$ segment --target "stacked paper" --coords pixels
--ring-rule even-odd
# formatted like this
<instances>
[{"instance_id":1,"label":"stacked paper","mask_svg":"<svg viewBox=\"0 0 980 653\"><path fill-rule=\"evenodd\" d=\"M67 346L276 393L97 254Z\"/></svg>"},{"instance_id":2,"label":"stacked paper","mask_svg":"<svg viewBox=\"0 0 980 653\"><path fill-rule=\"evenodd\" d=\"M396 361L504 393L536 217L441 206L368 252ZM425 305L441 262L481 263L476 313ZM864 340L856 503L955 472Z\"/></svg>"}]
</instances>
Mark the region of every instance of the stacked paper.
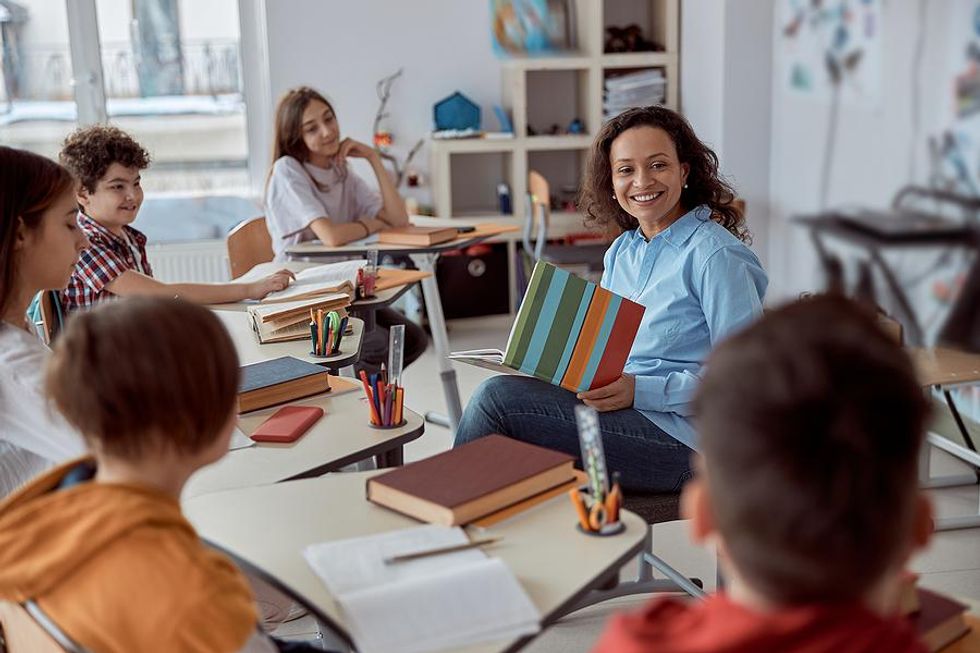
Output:
<instances>
[{"instance_id":1,"label":"stacked paper","mask_svg":"<svg viewBox=\"0 0 980 653\"><path fill-rule=\"evenodd\" d=\"M650 69L606 79L603 107L605 119L614 117L626 109L639 106L660 105L666 101L666 81L663 71L658 69Z\"/></svg>"}]
</instances>

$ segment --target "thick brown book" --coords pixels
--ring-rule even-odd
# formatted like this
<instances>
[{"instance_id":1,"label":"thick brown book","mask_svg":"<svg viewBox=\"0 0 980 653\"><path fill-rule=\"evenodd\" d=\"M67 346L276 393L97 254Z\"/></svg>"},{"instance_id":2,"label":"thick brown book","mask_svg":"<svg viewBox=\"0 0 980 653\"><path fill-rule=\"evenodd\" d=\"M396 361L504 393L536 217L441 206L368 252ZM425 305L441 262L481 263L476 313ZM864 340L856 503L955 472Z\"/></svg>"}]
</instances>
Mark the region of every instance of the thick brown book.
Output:
<instances>
[{"instance_id":1,"label":"thick brown book","mask_svg":"<svg viewBox=\"0 0 980 653\"><path fill-rule=\"evenodd\" d=\"M466 524L572 480L574 476L572 456L498 435L490 435L451 450L371 478L367 483L367 496L369 500L425 522L450 526Z\"/></svg>"},{"instance_id":2,"label":"thick brown book","mask_svg":"<svg viewBox=\"0 0 980 653\"><path fill-rule=\"evenodd\" d=\"M390 228L380 231L378 235L378 242L385 244L427 246L442 243L455 239L458 235L458 230L454 227L423 227L410 225L405 227Z\"/></svg>"},{"instance_id":3,"label":"thick brown book","mask_svg":"<svg viewBox=\"0 0 980 653\"><path fill-rule=\"evenodd\" d=\"M907 616L916 628L923 643L929 650L934 652L939 651L969 631L969 627L964 618L967 607L957 602L939 594L926 589L918 588L918 607L917 611Z\"/></svg>"},{"instance_id":4,"label":"thick brown book","mask_svg":"<svg viewBox=\"0 0 980 653\"><path fill-rule=\"evenodd\" d=\"M327 369L314 364L291 357L287 356L243 366L239 391L239 412L243 413L290 401L330 390Z\"/></svg>"}]
</instances>

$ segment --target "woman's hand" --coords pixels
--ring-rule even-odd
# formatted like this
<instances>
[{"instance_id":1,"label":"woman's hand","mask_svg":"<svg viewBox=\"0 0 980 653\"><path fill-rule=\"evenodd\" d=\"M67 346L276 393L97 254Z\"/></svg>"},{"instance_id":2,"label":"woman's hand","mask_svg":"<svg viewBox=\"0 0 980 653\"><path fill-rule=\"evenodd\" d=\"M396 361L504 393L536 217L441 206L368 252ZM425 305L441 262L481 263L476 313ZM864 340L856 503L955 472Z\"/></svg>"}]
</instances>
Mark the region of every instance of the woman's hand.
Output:
<instances>
[{"instance_id":1,"label":"woman's hand","mask_svg":"<svg viewBox=\"0 0 980 653\"><path fill-rule=\"evenodd\" d=\"M581 400L587 405L600 412L607 412L632 407L634 402L635 380L633 375L624 373L619 379L605 386L577 394L577 398Z\"/></svg>"},{"instance_id":2,"label":"woman's hand","mask_svg":"<svg viewBox=\"0 0 980 653\"><path fill-rule=\"evenodd\" d=\"M285 268L254 283L248 284L247 294L247 298L257 300L262 299L272 292L280 291L286 288L295 277L294 273Z\"/></svg>"},{"instance_id":3,"label":"woman's hand","mask_svg":"<svg viewBox=\"0 0 980 653\"><path fill-rule=\"evenodd\" d=\"M377 151L368 145L350 138L346 138L340 143L338 154L338 158L342 161L349 157L352 158L362 158L371 161L372 163L376 160L381 161Z\"/></svg>"}]
</instances>

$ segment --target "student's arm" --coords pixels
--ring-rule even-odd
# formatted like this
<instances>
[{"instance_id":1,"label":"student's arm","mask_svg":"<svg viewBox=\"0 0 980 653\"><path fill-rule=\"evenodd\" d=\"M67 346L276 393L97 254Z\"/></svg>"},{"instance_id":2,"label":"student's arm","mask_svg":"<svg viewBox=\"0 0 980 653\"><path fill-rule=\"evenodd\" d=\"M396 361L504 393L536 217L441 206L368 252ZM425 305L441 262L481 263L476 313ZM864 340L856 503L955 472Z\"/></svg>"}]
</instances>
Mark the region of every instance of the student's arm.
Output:
<instances>
[{"instance_id":1,"label":"student's arm","mask_svg":"<svg viewBox=\"0 0 980 653\"><path fill-rule=\"evenodd\" d=\"M196 283L164 283L133 270L127 270L106 285L106 289L118 296L152 296L177 297L198 304L214 304L238 302L248 299L261 299L270 293L286 288L294 275L289 270L281 270L258 281L251 283L218 283L214 284Z\"/></svg>"},{"instance_id":2,"label":"student's arm","mask_svg":"<svg viewBox=\"0 0 980 653\"><path fill-rule=\"evenodd\" d=\"M344 223L335 223L327 217L320 217L312 221L308 226L322 243L331 247L338 247L353 241L362 239L389 226L377 219L366 218Z\"/></svg>"},{"instance_id":3,"label":"student's arm","mask_svg":"<svg viewBox=\"0 0 980 653\"><path fill-rule=\"evenodd\" d=\"M362 143L348 138L341 143L339 155L342 159L347 157L367 159L370 164L378 182L383 205L381 209L376 215L371 217L381 222L381 229L385 226L393 226L398 227L408 225L409 219L404 200L398 192L377 151Z\"/></svg>"}]
</instances>

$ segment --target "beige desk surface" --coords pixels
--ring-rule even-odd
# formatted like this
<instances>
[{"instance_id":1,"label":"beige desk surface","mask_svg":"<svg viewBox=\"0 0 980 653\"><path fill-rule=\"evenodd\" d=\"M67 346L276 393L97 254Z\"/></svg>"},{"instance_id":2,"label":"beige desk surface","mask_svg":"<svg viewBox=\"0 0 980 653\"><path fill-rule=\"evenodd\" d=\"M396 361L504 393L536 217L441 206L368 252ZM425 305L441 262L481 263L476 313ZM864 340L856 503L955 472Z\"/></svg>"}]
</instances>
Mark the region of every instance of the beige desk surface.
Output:
<instances>
[{"instance_id":1,"label":"beige desk surface","mask_svg":"<svg viewBox=\"0 0 980 653\"><path fill-rule=\"evenodd\" d=\"M183 493L184 498L230 489L272 484L291 478L319 475L396 448L421 436L424 431L424 420L418 414L405 409L405 426L393 429L374 429L368 423L369 408L363 399L364 391L359 390L334 396L332 392L291 402L290 405L320 406L326 414L296 442L287 444L259 443L251 447L231 451L219 461L200 470L188 481ZM248 436L280 406L276 406L240 415L239 428Z\"/></svg>"},{"instance_id":2,"label":"beige desk surface","mask_svg":"<svg viewBox=\"0 0 980 653\"><path fill-rule=\"evenodd\" d=\"M968 383L980 381L980 355L956 350L941 348L908 348L907 350L915 366L920 382L922 386L943 385L953 385L961 383Z\"/></svg>"},{"instance_id":3,"label":"beige desk surface","mask_svg":"<svg viewBox=\"0 0 980 653\"><path fill-rule=\"evenodd\" d=\"M228 330L234 342L242 365L268 360L284 356L290 356L317 364L327 364L334 369L355 363L360 353L364 324L362 320L352 317L349 322L354 333L342 337L339 353L329 357L317 357L310 355L311 345L309 339L274 343L260 344L251 326L247 314L240 310L214 310L216 314Z\"/></svg>"},{"instance_id":4,"label":"beige desk surface","mask_svg":"<svg viewBox=\"0 0 980 653\"><path fill-rule=\"evenodd\" d=\"M280 585L307 601L322 620L343 627L344 619L335 601L301 555L302 549L309 544L388 531L418 525L415 521L365 501L365 480L377 472L331 474L316 478L204 495L183 501L184 512L204 538L277 579ZM585 535L575 530L576 516L566 496L562 495L490 527L492 534L504 536L502 541L486 548L487 553L505 561L543 616L543 627L551 623L583 594L640 552L648 526L638 516L624 511L623 518L628 528L620 535L602 538ZM509 650L524 642L502 641L493 644L467 648L467 652Z\"/></svg>"}]
</instances>

